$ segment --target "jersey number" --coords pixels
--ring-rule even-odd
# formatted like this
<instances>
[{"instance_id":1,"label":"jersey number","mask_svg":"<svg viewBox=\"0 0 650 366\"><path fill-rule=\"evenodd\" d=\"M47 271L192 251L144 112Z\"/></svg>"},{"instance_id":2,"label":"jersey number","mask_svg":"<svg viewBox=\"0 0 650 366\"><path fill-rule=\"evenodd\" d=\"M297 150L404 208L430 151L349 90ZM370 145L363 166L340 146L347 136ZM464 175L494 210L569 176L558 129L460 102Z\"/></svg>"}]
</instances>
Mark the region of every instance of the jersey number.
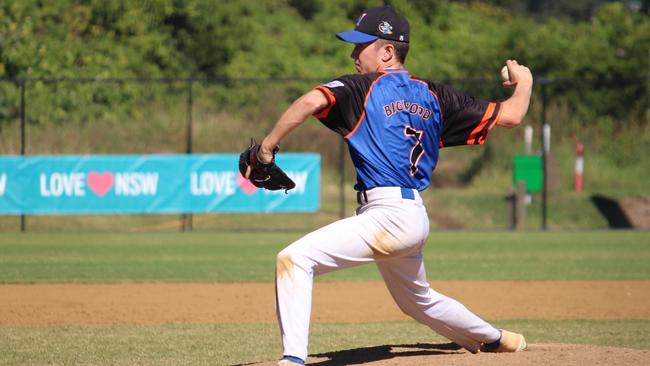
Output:
<instances>
[{"instance_id":1,"label":"jersey number","mask_svg":"<svg viewBox=\"0 0 650 366\"><path fill-rule=\"evenodd\" d=\"M418 164L424 152L421 141L423 134L423 130L418 130L414 128L407 124L404 129L404 134L409 138L414 138L418 141L412 148L409 156L410 162L410 175L413 176L417 174L418 170Z\"/></svg>"}]
</instances>

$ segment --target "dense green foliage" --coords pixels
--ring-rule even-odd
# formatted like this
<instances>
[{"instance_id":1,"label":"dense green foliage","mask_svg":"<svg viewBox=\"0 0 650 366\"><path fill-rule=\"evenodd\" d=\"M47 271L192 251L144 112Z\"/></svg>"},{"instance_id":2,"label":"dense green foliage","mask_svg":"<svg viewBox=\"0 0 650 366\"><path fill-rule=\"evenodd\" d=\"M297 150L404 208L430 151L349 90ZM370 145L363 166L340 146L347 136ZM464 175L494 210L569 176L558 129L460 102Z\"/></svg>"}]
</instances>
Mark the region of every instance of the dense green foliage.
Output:
<instances>
[{"instance_id":1,"label":"dense green foliage","mask_svg":"<svg viewBox=\"0 0 650 366\"><path fill-rule=\"evenodd\" d=\"M130 76L259 77L275 76L296 77L325 77L350 71L346 48L334 41L333 33L351 27L352 22L363 8L381 3L377 1L320 0L306 1L254 1L154 0L129 2L88 0L43 2L35 0L4 1L0 9L1 21L0 76L17 77L126 77ZM409 18L413 29L413 54L408 62L414 73L441 78L494 77L495 71L507 56L516 56L532 67L536 74L559 77L632 76L646 69L647 48L650 44L650 21L647 15L630 12L622 3L610 3L600 7L591 19L583 22L569 23L553 19L537 22L523 15L515 16L508 10L478 2L465 5L443 0L394 0L392 4Z\"/></svg>"},{"instance_id":2,"label":"dense green foliage","mask_svg":"<svg viewBox=\"0 0 650 366\"><path fill-rule=\"evenodd\" d=\"M183 77L212 78L214 82L247 78L307 78L322 80L353 71L349 58L350 47L334 40L334 32L349 29L362 9L382 3L376 0L238 0L218 1L192 0L144 0L129 2L118 0L62 0L50 2L35 0L6 0L0 6L0 78L66 78ZM646 13L632 11L623 2L585 1L575 2L561 1L542 7L526 1L515 7L510 1L393 0L392 4L409 18L412 29L412 45L407 64L414 74L438 80L473 78L495 80L505 59L513 57L530 66L536 76L566 79L632 79L626 85L558 83L551 94L575 108L574 115L587 120L604 114L616 117L642 116L647 104L647 53L650 46L650 20ZM27 86L29 109L28 119L33 122L90 121L104 116L131 112L136 104L170 92L170 87L139 86L128 83L111 84L32 81ZM255 102L266 100L267 95L257 95L255 86L233 85L215 89L210 98L224 103L237 104L244 100ZM10 83L0 83L0 121L15 118L18 112L18 88ZM285 102L304 89L279 86ZM563 14L568 16L557 18L547 16Z\"/></svg>"},{"instance_id":3,"label":"dense green foliage","mask_svg":"<svg viewBox=\"0 0 650 366\"><path fill-rule=\"evenodd\" d=\"M609 2L616 2L619 0L484 0L485 2L504 7L518 13L525 13L537 19L556 18L568 21L575 21L588 20L600 7ZM641 12L647 12L650 8L650 1L646 0L625 0L624 2L632 11ZM452 0L459 2L470 2L473 0Z\"/></svg>"}]
</instances>

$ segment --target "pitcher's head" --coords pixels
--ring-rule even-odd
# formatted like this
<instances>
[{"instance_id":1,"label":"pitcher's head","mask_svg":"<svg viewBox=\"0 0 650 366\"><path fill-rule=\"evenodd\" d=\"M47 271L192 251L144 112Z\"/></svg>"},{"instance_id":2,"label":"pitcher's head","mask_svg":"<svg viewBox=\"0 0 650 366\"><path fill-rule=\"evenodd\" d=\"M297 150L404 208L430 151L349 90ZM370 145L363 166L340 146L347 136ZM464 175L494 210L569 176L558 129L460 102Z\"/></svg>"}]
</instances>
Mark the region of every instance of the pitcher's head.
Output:
<instances>
[{"instance_id":1,"label":"pitcher's head","mask_svg":"<svg viewBox=\"0 0 650 366\"><path fill-rule=\"evenodd\" d=\"M405 61L409 49L410 35L410 28L407 20L399 14L390 6L385 6L372 8L365 11L359 17L353 30L337 33L337 38L346 42L355 44L355 48L351 54L358 72L362 73L373 72L389 67L401 67Z\"/></svg>"}]
</instances>

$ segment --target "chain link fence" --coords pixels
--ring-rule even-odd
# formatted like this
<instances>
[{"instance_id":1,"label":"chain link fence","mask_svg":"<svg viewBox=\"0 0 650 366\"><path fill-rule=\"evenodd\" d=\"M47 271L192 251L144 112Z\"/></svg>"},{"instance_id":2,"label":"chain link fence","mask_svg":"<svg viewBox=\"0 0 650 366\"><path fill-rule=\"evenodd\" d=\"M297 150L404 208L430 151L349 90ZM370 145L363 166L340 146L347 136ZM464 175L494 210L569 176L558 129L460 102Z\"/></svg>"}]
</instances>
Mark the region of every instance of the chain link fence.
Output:
<instances>
[{"instance_id":1,"label":"chain link fence","mask_svg":"<svg viewBox=\"0 0 650 366\"><path fill-rule=\"evenodd\" d=\"M262 138L295 98L326 80L285 78L272 79L136 78L30 78L26 79L0 79L0 155L204 153L239 152L247 146L250 138ZM530 110L523 124L533 127L535 134L532 153L544 155L546 184L542 193L533 195L526 209L527 219L523 229L582 229L607 227L608 222L590 197L599 193L617 200L644 196L646 189L639 179L650 178L647 166L632 160L650 152L647 134L648 86L643 80L622 78L611 80L557 80L537 78ZM182 230L209 231L276 230L306 231L352 214L356 204L353 189L355 174L342 139L314 119L310 119L282 145L282 151L317 152L322 157L321 210L315 214L238 214L162 215L0 216L0 231L171 231ZM503 229L511 227L506 197L512 192L512 157L525 151L522 128L511 131L493 130L485 146L443 149L431 188L424 193L434 229ZM504 100L508 95L497 80L464 79L443 81L469 94L491 100ZM575 145L580 142L585 146L585 193L576 193L572 186ZM551 128L550 146L543 150L541 132L543 123Z\"/></svg>"}]
</instances>

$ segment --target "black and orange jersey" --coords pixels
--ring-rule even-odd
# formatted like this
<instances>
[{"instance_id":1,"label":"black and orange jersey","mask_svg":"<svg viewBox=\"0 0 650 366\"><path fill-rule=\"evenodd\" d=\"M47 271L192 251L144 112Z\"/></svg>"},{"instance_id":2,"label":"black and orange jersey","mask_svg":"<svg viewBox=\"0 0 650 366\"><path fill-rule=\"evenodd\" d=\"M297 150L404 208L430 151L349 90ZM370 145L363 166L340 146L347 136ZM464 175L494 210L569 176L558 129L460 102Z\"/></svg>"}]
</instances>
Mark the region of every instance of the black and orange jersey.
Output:
<instances>
[{"instance_id":1,"label":"black and orange jersey","mask_svg":"<svg viewBox=\"0 0 650 366\"><path fill-rule=\"evenodd\" d=\"M328 105L315 115L321 122L344 137L349 147L353 162L357 171L357 191L382 186L397 186L422 190L427 189L438 158L438 149L442 147L484 143L487 134L497 122L501 106L500 102L485 102L471 97L446 85L413 77L404 69L390 69L383 72L343 76L315 88L324 94L328 101Z\"/></svg>"}]
</instances>

